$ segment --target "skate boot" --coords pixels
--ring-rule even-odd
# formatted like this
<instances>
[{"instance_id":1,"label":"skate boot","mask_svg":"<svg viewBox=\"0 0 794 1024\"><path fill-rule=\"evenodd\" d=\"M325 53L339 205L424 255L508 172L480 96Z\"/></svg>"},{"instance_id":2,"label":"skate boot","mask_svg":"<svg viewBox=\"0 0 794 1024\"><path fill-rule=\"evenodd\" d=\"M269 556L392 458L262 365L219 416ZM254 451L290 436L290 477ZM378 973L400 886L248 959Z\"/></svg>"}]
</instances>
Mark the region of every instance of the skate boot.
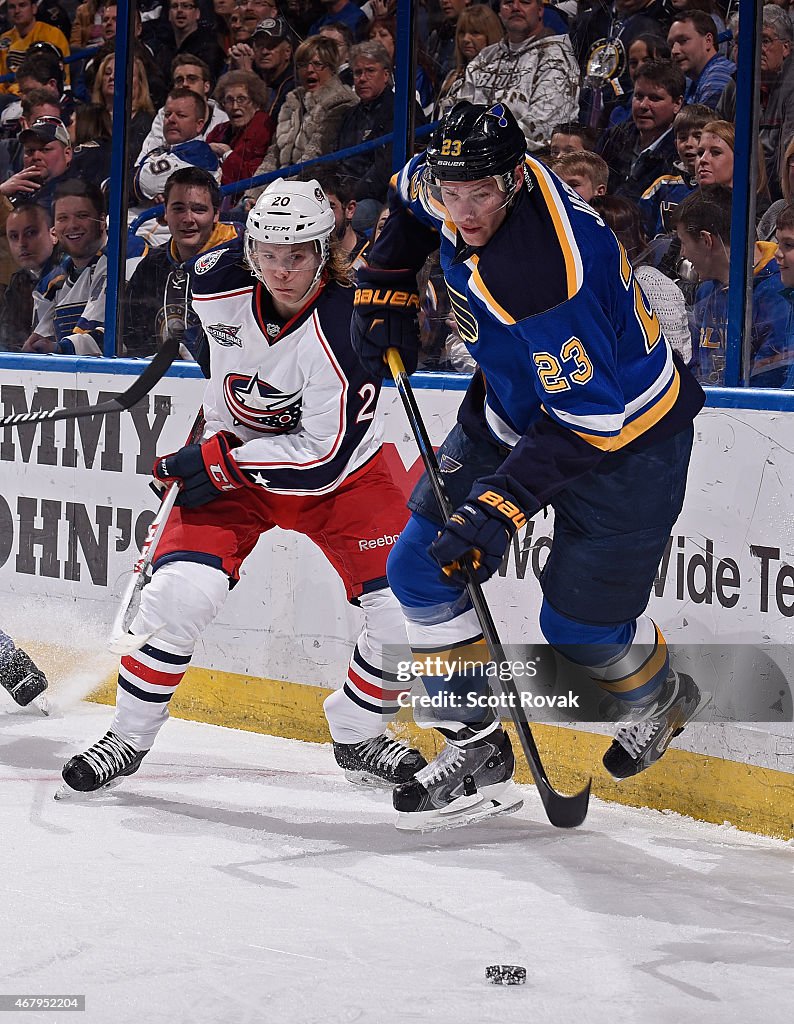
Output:
<instances>
[{"instance_id":1,"label":"skate boot","mask_svg":"<svg viewBox=\"0 0 794 1024\"><path fill-rule=\"evenodd\" d=\"M48 706L45 698L39 696L47 689L48 683L46 677L23 650L15 648L9 657L0 667L0 683L9 693L13 699L19 706L26 707L39 697L36 705L44 714L48 714Z\"/></svg>"},{"instance_id":2,"label":"skate boot","mask_svg":"<svg viewBox=\"0 0 794 1024\"><path fill-rule=\"evenodd\" d=\"M702 693L689 675L673 671L665 682L657 700L646 709L642 719L625 725L619 728L613 741L603 758L604 767L615 779L620 780L636 775L660 759L672 740L683 731L684 727L709 700L710 695Z\"/></svg>"},{"instance_id":3,"label":"skate boot","mask_svg":"<svg viewBox=\"0 0 794 1024\"><path fill-rule=\"evenodd\" d=\"M108 731L100 740L83 753L73 756L65 765L62 771L62 776L66 785L56 795L56 799L68 796L70 790L85 793L107 788L113 788L121 782L124 777L134 774L138 769L148 750L139 751L127 741L112 731Z\"/></svg>"},{"instance_id":4,"label":"skate boot","mask_svg":"<svg viewBox=\"0 0 794 1024\"><path fill-rule=\"evenodd\" d=\"M459 826L499 814L511 813L520 809L524 800L512 780L515 766L514 757L509 738L497 721L484 728L466 728L456 734L441 730L447 739L447 744L435 760L417 773L413 780L397 787L393 795L394 807L398 812L397 829L426 831Z\"/></svg>"},{"instance_id":5,"label":"skate boot","mask_svg":"<svg viewBox=\"0 0 794 1024\"><path fill-rule=\"evenodd\" d=\"M410 781L417 771L425 767L427 763L420 752L385 734L380 735L352 744L333 743L335 759L344 772L346 778L353 783L367 785L392 786Z\"/></svg>"}]
</instances>

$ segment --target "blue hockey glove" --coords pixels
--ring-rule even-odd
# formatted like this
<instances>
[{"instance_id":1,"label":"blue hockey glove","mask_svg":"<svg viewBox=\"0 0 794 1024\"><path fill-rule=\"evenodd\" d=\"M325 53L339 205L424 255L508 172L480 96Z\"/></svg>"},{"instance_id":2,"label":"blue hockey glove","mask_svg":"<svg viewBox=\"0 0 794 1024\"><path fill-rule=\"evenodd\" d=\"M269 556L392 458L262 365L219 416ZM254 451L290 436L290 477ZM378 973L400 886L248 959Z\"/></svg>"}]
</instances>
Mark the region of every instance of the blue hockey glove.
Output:
<instances>
[{"instance_id":1,"label":"blue hockey glove","mask_svg":"<svg viewBox=\"0 0 794 1024\"><path fill-rule=\"evenodd\" d=\"M504 477L486 477L476 481L465 502L453 512L436 540L427 549L451 582L466 583L466 576L461 567L462 560L469 554L475 580L483 583L498 570L510 542L516 531L526 525L527 518L516 498L503 487Z\"/></svg>"},{"instance_id":2,"label":"blue hockey glove","mask_svg":"<svg viewBox=\"0 0 794 1024\"><path fill-rule=\"evenodd\" d=\"M176 504L189 508L201 506L219 497L223 494L241 488L254 486L237 464L231 451L243 442L229 431L220 431L201 444L186 445L174 453L156 458L152 472L157 481L167 484L177 481L181 488Z\"/></svg>"},{"instance_id":3,"label":"blue hockey glove","mask_svg":"<svg viewBox=\"0 0 794 1024\"><path fill-rule=\"evenodd\" d=\"M386 349L393 347L399 351L407 372L412 373L417 367L420 345L418 318L419 302L416 275L409 271L385 271L363 267L358 273L358 286L356 290L351 325L351 339L353 347L362 365L371 376L377 379L391 376L385 358Z\"/></svg>"}]
</instances>

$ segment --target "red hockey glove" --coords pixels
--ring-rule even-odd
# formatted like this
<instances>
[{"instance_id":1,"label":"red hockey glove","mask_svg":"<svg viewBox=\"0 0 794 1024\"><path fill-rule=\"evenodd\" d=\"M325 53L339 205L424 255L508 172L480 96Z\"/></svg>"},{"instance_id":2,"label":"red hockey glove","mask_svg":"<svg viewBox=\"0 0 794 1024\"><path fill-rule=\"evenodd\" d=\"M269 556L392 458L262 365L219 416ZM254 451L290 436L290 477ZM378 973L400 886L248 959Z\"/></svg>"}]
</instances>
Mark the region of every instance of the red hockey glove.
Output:
<instances>
[{"instance_id":1,"label":"red hockey glove","mask_svg":"<svg viewBox=\"0 0 794 1024\"><path fill-rule=\"evenodd\" d=\"M201 444L186 445L174 453L156 458L152 471L154 478L162 483L168 484L177 481L181 489L176 504L188 508L204 505L225 493L244 487L254 486L238 465L232 454L232 449L241 445L242 441L229 431L220 431Z\"/></svg>"},{"instance_id":2,"label":"red hockey glove","mask_svg":"<svg viewBox=\"0 0 794 1024\"><path fill-rule=\"evenodd\" d=\"M418 318L419 302L416 275L409 271L388 271L365 267L359 270L351 326L351 342L360 362L368 373L377 380L391 375L385 359L386 350L392 347L398 350L408 373L413 373L417 366L420 347Z\"/></svg>"},{"instance_id":3,"label":"red hockey glove","mask_svg":"<svg viewBox=\"0 0 794 1024\"><path fill-rule=\"evenodd\" d=\"M491 477L476 481L465 502L454 511L443 527L439 536L429 547L428 551L451 581L465 582L466 578L461 569L462 560L470 554L475 578L479 583L487 580L498 570L510 542L516 531L526 525L527 517L514 497L503 487L504 477Z\"/></svg>"}]
</instances>

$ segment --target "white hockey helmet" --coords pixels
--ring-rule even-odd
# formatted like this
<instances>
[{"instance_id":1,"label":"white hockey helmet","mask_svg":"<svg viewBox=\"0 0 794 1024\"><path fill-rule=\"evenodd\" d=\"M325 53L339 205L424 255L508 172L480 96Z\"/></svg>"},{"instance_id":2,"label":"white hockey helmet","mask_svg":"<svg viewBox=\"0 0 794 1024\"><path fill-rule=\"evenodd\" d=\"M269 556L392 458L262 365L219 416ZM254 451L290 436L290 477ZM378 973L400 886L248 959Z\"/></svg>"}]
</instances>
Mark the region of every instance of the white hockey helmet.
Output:
<instances>
[{"instance_id":1,"label":"white hockey helmet","mask_svg":"<svg viewBox=\"0 0 794 1024\"><path fill-rule=\"evenodd\" d=\"M308 182L289 181L279 178L268 185L248 214L246 229L251 238L260 241L279 244L291 244L314 240L325 240L335 228L335 217L327 198L316 179Z\"/></svg>"}]
</instances>

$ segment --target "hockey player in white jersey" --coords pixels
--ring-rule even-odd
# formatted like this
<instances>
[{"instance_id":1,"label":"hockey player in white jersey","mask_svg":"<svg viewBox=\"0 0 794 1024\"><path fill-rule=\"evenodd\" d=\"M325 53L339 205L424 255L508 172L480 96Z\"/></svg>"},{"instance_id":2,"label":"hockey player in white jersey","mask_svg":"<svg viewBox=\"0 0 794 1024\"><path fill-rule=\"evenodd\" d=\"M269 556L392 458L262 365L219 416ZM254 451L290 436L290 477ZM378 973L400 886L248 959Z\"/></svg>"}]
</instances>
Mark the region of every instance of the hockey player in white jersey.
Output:
<instances>
[{"instance_id":1,"label":"hockey player in white jersey","mask_svg":"<svg viewBox=\"0 0 794 1024\"><path fill-rule=\"evenodd\" d=\"M386 585L386 558L407 517L403 496L382 459L380 426L374 416L381 381L363 369L351 347L349 329L354 294L345 258L330 241L335 225L333 211L317 182L286 182L280 179L269 186L249 213L245 238L200 255L191 268L192 302L209 342L211 371L203 403L206 424L202 441L157 459L153 472L159 482L180 484L180 495L155 555L153 580L145 587L130 633L151 636L136 652L120 659L115 718L105 737L64 765L63 779L72 790L93 791L137 770L168 716L168 703L189 664L196 642L219 612L243 562L261 536L276 526L302 533L320 547L344 583L349 600L363 609L364 621L343 686L324 702L337 761L353 781L407 782L425 763L421 755L383 732L406 688L383 674L383 645L406 642L401 609Z\"/></svg>"}]
</instances>

